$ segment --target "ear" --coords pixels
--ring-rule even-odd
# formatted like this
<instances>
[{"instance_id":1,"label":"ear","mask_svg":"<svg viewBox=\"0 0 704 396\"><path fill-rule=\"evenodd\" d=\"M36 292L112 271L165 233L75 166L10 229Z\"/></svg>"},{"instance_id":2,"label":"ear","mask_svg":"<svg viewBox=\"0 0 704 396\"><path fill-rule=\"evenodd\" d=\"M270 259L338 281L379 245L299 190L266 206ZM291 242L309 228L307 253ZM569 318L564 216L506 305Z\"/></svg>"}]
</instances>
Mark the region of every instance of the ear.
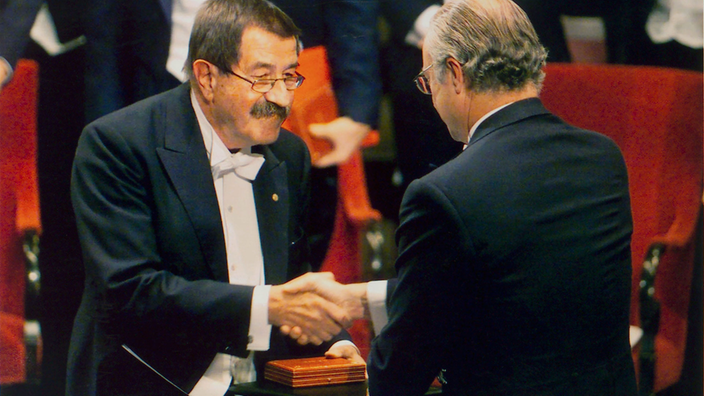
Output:
<instances>
[{"instance_id":1,"label":"ear","mask_svg":"<svg viewBox=\"0 0 704 396\"><path fill-rule=\"evenodd\" d=\"M454 89L456 94L461 93L465 88L465 83L464 81L465 77L462 70L462 66L456 59L452 58L448 58L446 62L451 76Z\"/></svg>"},{"instance_id":2,"label":"ear","mask_svg":"<svg viewBox=\"0 0 704 396\"><path fill-rule=\"evenodd\" d=\"M216 66L209 62L198 58L192 65L193 73L196 83L206 101L212 101L214 94L215 87L217 86L217 79L219 75L219 71Z\"/></svg>"}]
</instances>

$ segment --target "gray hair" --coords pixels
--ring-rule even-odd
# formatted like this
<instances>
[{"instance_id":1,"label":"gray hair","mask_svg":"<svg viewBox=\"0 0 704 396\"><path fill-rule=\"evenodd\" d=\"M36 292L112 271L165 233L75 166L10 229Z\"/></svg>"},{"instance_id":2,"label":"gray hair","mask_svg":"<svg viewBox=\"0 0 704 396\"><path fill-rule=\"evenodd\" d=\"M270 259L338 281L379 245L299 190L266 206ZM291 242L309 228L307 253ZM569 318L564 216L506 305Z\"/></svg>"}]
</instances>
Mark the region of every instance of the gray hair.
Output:
<instances>
[{"instance_id":1,"label":"gray hair","mask_svg":"<svg viewBox=\"0 0 704 396\"><path fill-rule=\"evenodd\" d=\"M261 28L283 38L295 37L299 53L303 47L299 38L301 31L285 13L267 0L209 0L201 7L196 16L189 43L189 50L184 69L189 78L193 77L192 65L195 60L202 59L211 63L224 72L231 73L231 67L239 61L242 35L246 28L251 27Z\"/></svg>"},{"instance_id":2,"label":"gray hair","mask_svg":"<svg viewBox=\"0 0 704 396\"><path fill-rule=\"evenodd\" d=\"M493 92L519 90L532 83L539 91L545 76L542 70L548 53L541 44L533 27L524 11L510 0L459 0L446 3L435 16L425 42L426 50L435 66L436 78L443 82L447 69L444 64L450 57L462 64L462 69L467 82L467 88L477 92Z\"/></svg>"}]
</instances>

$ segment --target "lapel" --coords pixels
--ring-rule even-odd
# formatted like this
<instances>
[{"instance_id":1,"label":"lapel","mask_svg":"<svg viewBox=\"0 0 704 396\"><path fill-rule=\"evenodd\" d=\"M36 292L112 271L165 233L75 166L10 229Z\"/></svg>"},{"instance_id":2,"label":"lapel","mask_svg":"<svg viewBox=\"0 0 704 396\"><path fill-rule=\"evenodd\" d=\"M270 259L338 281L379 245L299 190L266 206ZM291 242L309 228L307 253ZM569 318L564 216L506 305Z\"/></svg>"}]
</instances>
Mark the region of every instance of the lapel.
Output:
<instances>
[{"instance_id":1,"label":"lapel","mask_svg":"<svg viewBox=\"0 0 704 396\"><path fill-rule=\"evenodd\" d=\"M481 123L470 139L468 146L469 147L490 134L502 128L530 117L546 114L550 114L548 110L544 107L539 98L530 98L518 101L509 105L492 115Z\"/></svg>"},{"instance_id":2,"label":"lapel","mask_svg":"<svg viewBox=\"0 0 704 396\"><path fill-rule=\"evenodd\" d=\"M263 154L266 160L262 168L253 183L253 191L255 200L263 257L265 265L265 278L267 284L277 284L284 283L287 279L288 257L288 246L289 196L287 170L286 163L279 160L269 147L265 146L253 147L253 151Z\"/></svg>"},{"instance_id":3,"label":"lapel","mask_svg":"<svg viewBox=\"0 0 704 396\"><path fill-rule=\"evenodd\" d=\"M171 92L177 93L166 102L162 113L157 115L156 129L164 131L163 147L157 147L157 153L166 173L183 205L195 230L204 259L212 271L213 279L228 282L226 250L221 218L206 150L189 97L190 89L187 82Z\"/></svg>"}]
</instances>

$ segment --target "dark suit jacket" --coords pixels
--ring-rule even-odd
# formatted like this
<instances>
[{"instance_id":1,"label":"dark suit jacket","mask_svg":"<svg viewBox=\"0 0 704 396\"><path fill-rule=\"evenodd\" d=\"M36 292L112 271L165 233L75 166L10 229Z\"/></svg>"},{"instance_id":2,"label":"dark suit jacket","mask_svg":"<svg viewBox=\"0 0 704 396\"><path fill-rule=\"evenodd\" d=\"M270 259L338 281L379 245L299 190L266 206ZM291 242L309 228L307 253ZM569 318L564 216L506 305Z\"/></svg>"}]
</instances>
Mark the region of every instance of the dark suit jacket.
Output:
<instances>
[{"instance_id":1,"label":"dark suit jacket","mask_svg":"<svg viewBox=\"0 0 704 396\"><path fill-rule=\"evenodd\" d=\"M312 47L322 45L326 47L330 64L332 80L340 114L351 118L356 121L376 127L378 119L378 108L381 95L381 78L379 74L377 21L378 15L378 0L352 0L328 1L324 0L270 0L290 16L302 32L301 38L305 47Z\"/></svg>"},{"instance_id":2,"label":"dark suit jacket","mask_svg":"<svg viewBox=\"0 0 704 396\"><path fill-rule=\"evenodd\" d=\"M443 394L457 395L636 395L636 387L628 337L631 276L630 243L632 228L627 173L622 155L613 141L603 135L569 126L544 108L538 98L514 103L483 121L462 155L410 185L403 200L397 240L399 246L398 283L390 298L389 323L373 343L368 365L371 396L422 395L442 368L446 370Z\"/></svg>"},{"instance_id":3,"label":"dark suit jacket","mask_svg":"<svg viewBox=\"0 0 704 396\"><path fill-rule=\"evenodd\" d=\"M43 1L39 0L0 0L0 26L2 26L2 35L0 35L0 56L4 57L14 67L18 59L22 56L29 38L29 33L37 13Z\"/></svg>"},{"instance_id":4,"label":"dark suit jacket","mask_svg":"<svg viewBox=\"0 0 704 396\"><path fill-rule=\"evenodd\" d=\"M389 94L393 108L392 114L398 167L402 174L404 188L413 180L419 178L453 158L461 152L463 145L451 138L444 123L433 106L431 98L421 93L416 87L413 79L421 70L423 65L421 49L405 43L405 37L413 28L417 18L428 8L434 5L442 5L442 1L428 0L380 0L380 9L382 17L388 22L390 38L381 51L381 66L385 91Z\"/></svg>"},{"instance_id":5,"label":"dark suit jacket","mask_svg":"<svg viewBox=\"0 0 704 396\"><path fill-rule=\"evenodd\" d=\"M75 323L70 350L67 394L164 394L175 390L121 348L124 343L163 375L188 392L204 372L217 351L245 357L253 287L228 284L225 245L220 215L208 158L190 101L188 85L184 85L104 117L86 127L78 145L72 179L72 193L86 269L86 289ZM306 240L302 226L308 198L307 188L310 159L304 143L289 132L283 130L278 141L271 145L253 148L265 156L266 161L253 184L267 284L279 284L307 271ZM315 348L299 348L273 328L270 351L256 354L258 368L268 359L303 354L322 354L331 344Z\"/></svg>"},{"instance_id":6,"label":"dark suit jacket","mask_svg":"<svg viewBox=\"0 0 704 396\"><path fill-rule=\"evenodd\" d=\"M85 2L82 15L86 38L86 57L87 61L85 73L86 91L86 119L90 121L140 100L172 88L181 83L166 70L171 34L171 0L109 0L101 1L75 0Z\"/></svg>"},{"instance_id":7,"label":"dark suit jacket","mask_svg":"<svg viewBox=\"0 0 704 396\"><path fill-rule=\"evenodd\" d=\"M30 39L29 34L39 10L43 3L47 3L48 8L55 25L60 42L66 42L81 35L79 13L75 11L81 9L78 3L85 0L0 0L0 26L2 30L0 37L0 56L4 57L14 67L16 63L23 55Z\"/></svg>"}]
</instances>

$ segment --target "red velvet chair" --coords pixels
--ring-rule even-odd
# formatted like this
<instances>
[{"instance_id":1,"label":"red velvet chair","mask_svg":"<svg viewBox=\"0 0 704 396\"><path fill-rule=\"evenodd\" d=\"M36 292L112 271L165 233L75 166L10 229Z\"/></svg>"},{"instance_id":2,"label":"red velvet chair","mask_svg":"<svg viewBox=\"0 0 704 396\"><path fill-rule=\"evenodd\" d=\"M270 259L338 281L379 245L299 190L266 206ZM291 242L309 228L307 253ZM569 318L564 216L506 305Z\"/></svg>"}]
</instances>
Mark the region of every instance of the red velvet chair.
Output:
<instances>
[{"instance_id":1,"label":"red velvet chair","mask_svg":"<svg viewBox=\"0 0 704 396\"><path fill-rule=\"evenodd\" d=\"M26 377L24 331L24 304L26 267L22 246L24 233L30 230L39 231L40 227L36 159L36 148L38 77L38 66L35 62L27 60L19 60L13 80L0 91L0 385L25 382Z\"/></svg>"},{"instance_id":2,"label":"red velvet chair","mask_svg":"<svg viewBox=\"0 0 704 396\"><path fill-rule=\"evenodd\" d=\"M360 247L360 233L369 222L381 219L381 214L371 206L367 188L361 151L357 150L347 162L338 166L338 200L334 228L329 248L321 270L333 272L338 282L345 283L361 282L362 278ZM305 50L300 54L298 71L307 78L295 93L295 97L290 116L284 123L284 127L301 136L308 146L313 160L317 159L330 149L330 145L327 141L315 138L308 131L308 125L315 123L323 123L331 121L338 117L337 105L332 88L325 47L313 47ZM371 337L367 321L357 321L349 332L365 358L368 352ZM362 143L362 147L377 145L379 139L378 131L371 131ZM316 215L313 207L310 215Z\"/></svg>"},{"instance_id":3,"label":"red velvet chair","mask_svg":"<svg viewBox=\"0 0 704 396\"><path fill-rule=\"evenodd\" d=\"M662 68L604 65L550 64L545 69L547 75L541 97L546 107L572 124L603 133L614 139L623 152L629 172L634 229L632 241L633 274L632 287L631 324L642 328L644 333L640 343L633 351L641 394L650 394L671 386L680 379L685 349L697 219L702 206L702 169L703 85L701 73Z\"/></svg>"}]
</instances>

